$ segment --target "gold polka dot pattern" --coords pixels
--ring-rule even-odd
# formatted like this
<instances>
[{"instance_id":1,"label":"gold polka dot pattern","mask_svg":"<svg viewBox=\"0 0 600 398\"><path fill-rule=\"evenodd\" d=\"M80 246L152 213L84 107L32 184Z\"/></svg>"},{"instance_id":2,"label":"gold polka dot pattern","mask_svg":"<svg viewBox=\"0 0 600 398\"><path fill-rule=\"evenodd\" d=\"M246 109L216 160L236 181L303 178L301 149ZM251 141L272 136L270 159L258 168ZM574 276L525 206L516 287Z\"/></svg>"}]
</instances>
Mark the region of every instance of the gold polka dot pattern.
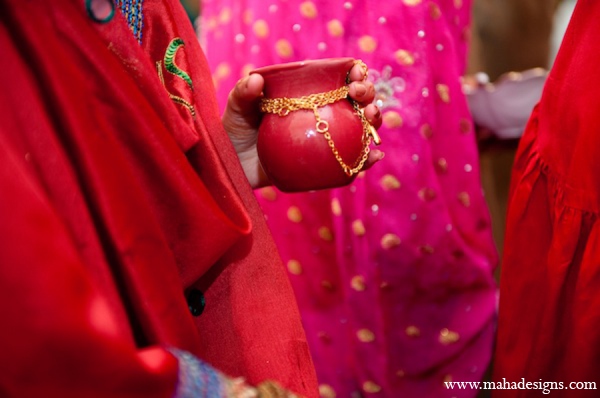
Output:
<instances>
[{"instance_id":1,"label":"gold polka dot pattern","mask_svg":"<svg viewBox=\"0 0 600 398\"><path fill-rule=\"evenodd\" d=\"M302 267L299 261L295 260L289 260L287 264L287 267L289 272L294 275L301 275L303 271Z\"/></svg>"},{"instance_id":2,"label":"gold polka dot pattern","mask_svg":"<svg viewBox=\"0 0 600 398\"><path fill-rule=\"evenodd\" d=\"M360 329L357 333L357 338L362 342L369 343L367 342L372 342L375 340L375 336L373 332L367 329Z\"/></svg>"},{"instance_id":3,"label":"gold polka dot pattern","mask_svg":"<svg viewBox=\"0 0 600 398\"><path fill-rule=\"evenodd\" d=\"M397 128L402 126L403 122L402 118L398 112L394 111L386 111L382 116L383 121L382 119L384 125L389 128Z\"/></svg>"},{"instance_id":4,"label":"gold polka dot pattern","mask_svg":"<svg viewBox=\"0 0 600 398\"><path fill-rule=\"evenodd\" d=\"M229 7L224 7L221 12L219 16L219 23L224 24L230 23L232 15L231 10Z\"/></svg>"},{"instance_id":5,"label":"gold polka dot pattern","mask_svg":"<svg viewBox=\"0 0 600 398\"><path fill-rule=\"evenodd\" d=\"M421 333L419 328L413 325L409 326L405 329L405 331L406 335L410 337L419 337Z\"/></svg>"},{"instance_id":6,"label":"gold polka dot pattern","mask_svg":"<svg viewBox=\"0 0 600 398\"><path fill-rule=\"evenodd\" d=\"M302 221L302 214L299 208L295 206L291 206L288 210L287 215L289 220L295 223L298 223Z\"/></svg>"},{"instance_id":7,"label":"gold polka dot pattern","mask_svg":"<svg viewBox=\"0 0 600 398\"><path fill-rule=\"evenodd\" d=\"M325 384L321 384L320 386L319 384L319 393L321 398L336 398L336 393L334 389L329 385Z\"/></svg>"},{"instance_id":8,"label":"gold polka dot pattern","mask_svg":"<svg viewBox=\"0 0 600 398\"><path fill-rule=\"evenodd\" d=\"M339 20L335 19L332 20L327 23L327 27L329 34L333 37L340 37L344 35L344 28L342 24Z\"/></svg>"},{"instance_id":9,"label":"gold polka dot pattern","mask_svg":"<svg viewBox=\"0 0 600 398\"><path fill-rule=\"evenodd\" d=\"M319 228L318 233L319 237L324 240L329 242L333 240L333 234L331 230L327 227L324 226Z\"/></svg>"},{"instance_id":10,"label":"gold polka dot pattern","mask_svg":"<svg viewBox=\"0 0 600 398\"><path fill-rule=\"evenodd\" d=\"M331 209L332 213L336 216L340 216L342 213L342 209L339 201L337 198L333 198L331 202Z\"/></svg>"},{"instance_id":11,"label":"gold polka dot pattern","mask_svg":"<svg viewBox=\"0 0 600 398\"><path fill-rule=\"evenodd\" d=\"M351 280L351 287L356 291L363 291L366 289L365 278L360 275L356 275L358 276L354 276Z\"/></svg>"},{"instance_id":12,"label":"gold polka dot pattern","mask_svg":"<svg viewBox=\"0 0 600 398\"><path fill-rule=\"evenodd\" d=\"M442 13L439 7L436 3L431 2L430 4L429 2L429 10L431 18L435 20L439 19L441 17Z\"/></svg>"},{"instance_id":13,"label":"gold polka dot pattern","mask_svg":"<svg viewBox=\"0 0 600 398\"><path fill-rule=\"evenodd\" d=\"M398 49L394 54L394 56L397 62L401 65L406 66L410 66L414 64L415 62L414 56L408 51L404 49Z\"/></svg>"},{"instance_id":14,"label":"gold polka dot pattern","mask_svg":"<svg viewBox=\"0 0 600 398\"><path fill-rule=\"evenodd\" d=\"M433 131L432 127L428 124L426 123L421 126L420 131L421 135L426 139L431 139L433 135Z\"/></svg>"},{"instance_id":15,"label":"gold polka dot pattern","mask_svg":"<svg viewBox=\"0 0 600 398\"><path fill-rule=\"evenodd\" d=\"M262 20L257 20L253 25L253 31L257 37L262 39L268 37L269 33L269 29L268 25L266 21L261 19Z\"/></svg>"},{"instance_id":16,"label":"gold polka dot pattern","mask_svg":"<svg viewBox=\"0 0 600 398\"><path fill-rule=\"evenodd\" d=\"M300 12L302 16L309 19L313 19L317 17L318 13L317 8L313 2L311 1L306 1L300 4Z\"/></svg>"},{"instance_id":17,"label":"gold polka dot pattern","mask_svg":"<svg viewBox=\"0 0 600 398\"><path fill-rule=\"evenodd\" d=\"M293 48L287 39L279 39L275 44L275 49L277 54L281 57L285 59L289 58L294 55Z\"/></svg>"},{"instance_id":18,"label":"gold polka dot pattern","mask_svg":"<svg viewBox=\"0 0 600 398\"><path fill-rule=\"evenodd\" d=\"M422 188L418 193L419 198L423 201L427 202L435 199L437 196L436 191L431 188Z\"/></svg>"},{"instance_id":19,"label":"gold polka dot pattern","mask_svg":"<svg viewBox=\"0 0 600 398\"><path fill-rule=\"evenodd\" d=\"M470 195L466 192L462 192L458 194L458 199L462 205L466 207L470 207L471 202L470 197Z\"/></svg>"},{"instance_id":20,"label":"gold polka dot pattern","mask_svg":"<svg viewBox=\"0 0 600 398\"><path fill-rule=\"evenodd\" d=\"M368 53L371 53L376 50L377 46L377 42L376 39L371 36L367 35L363 35L365 36L361 36L358 40L358 45L361 51Z\"/></svg>"},{"instance_id":21,"label":"gold polka dot pattern","mask_svg":"<svg viewBox=\"0 0 600 398\"><path fill-rule=\"evenodd\" d=\"M277 197L277 194L274 188L270 187L265 187L260 190L260 195L267 200L271 201L275 201Z\"/></svg>"},{"instance_id":22,"label":"gold polka dot pattern","mask_svg":"<svg viewBox=\"0 0 600 398\"><path fill-rule=\"evenodd\" d=\"M388 174L383 176L380 182L380 184L385 191L388 191L398 189L401 187L401 184L396 177L395 177L390 174Z\"/></svg>"},{"instance_id":23,"label":"gold polka dot pattern","mask_svg":"<svg viewBox=\"0 0 600 398\"><path fill-rule=\"evenodd\" d=\"M448 164L446 159L444 158L439 158L436 164L436 170L442 174L447 172L448 168Z\"/></svg>"},{"instance_id":24,"label":"gold polka dot pattern","mask_svg":"<svg viewBox=\"0 0 600 398\"><path fill-rule=\"evenodd\" d=\"M384 235L381 240L381 247L384 249L388 250L398 246L401 242L401 240L397 235L392 233L387 233L389 234Z\"/></svg>"},{"instance_id":25,"label":"gold polka dot pattern","mask_svg":"<svg viewBox=\"0 0 600 398\"><path fill-rule=\"evenodd\" d=\"M441 100L445 103L449 103L450 101L450 97L449 88L447 85L443 84L436 84L436 89Z\"/></svg>"},{"instance_id":26,"label":"gold polka dot pattern","mask_svg":"<svg viewBox=\"0 0 600 398\"><path fill-rule=\"evenodd\" d=\"M352 227L353 233L357 236L364 236L365 234L365 228L363 222L360 220L356 220L352 223Z\"/></svg>"},{"instance_id":27,"label":"gold polka dot pattern","mask_svg":"<svg viewBox=\"0 0 600 398\"><path fill-rule=\"evenodd\" d=\"M367 381L363 383L363 391L365 391L367 393L377 393L381 391L381 387L379 385L372 381Z\"/></svg>"},{"instance_id":28,"label":"gold polka dot pattern","mask_svg":"<svg viewBox=\"0 0 600 398\"><path fill-rule=\"evenodd\" d=\"M440 331L439 338L439 340L441 344L446 345L452 344L457 342L460 338L459 334L446 328L445 328Z\"/></svg>"}]
</instances>

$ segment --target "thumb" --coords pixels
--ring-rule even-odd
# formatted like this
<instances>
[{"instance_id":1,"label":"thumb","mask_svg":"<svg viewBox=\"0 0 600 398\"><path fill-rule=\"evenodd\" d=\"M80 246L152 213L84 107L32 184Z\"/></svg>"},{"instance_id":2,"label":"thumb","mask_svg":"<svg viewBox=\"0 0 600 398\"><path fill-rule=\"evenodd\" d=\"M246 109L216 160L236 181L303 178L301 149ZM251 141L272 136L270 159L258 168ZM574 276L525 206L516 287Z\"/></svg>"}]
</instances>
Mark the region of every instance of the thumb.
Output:
<instances>
[{"instance_id":1,"label":"thumb","mask_svg":"<svg viewBox=\"0 0 600 398\"><path fill-rule=\"evenodd\" d=\"M253 74L251 75L239 80L234 88L231 92L228 99L228 108L243 117L256 117L257 107L258 103L261 98L264 85L264 80L262 76L258 74Z\"/></svg>"}]
</instances>

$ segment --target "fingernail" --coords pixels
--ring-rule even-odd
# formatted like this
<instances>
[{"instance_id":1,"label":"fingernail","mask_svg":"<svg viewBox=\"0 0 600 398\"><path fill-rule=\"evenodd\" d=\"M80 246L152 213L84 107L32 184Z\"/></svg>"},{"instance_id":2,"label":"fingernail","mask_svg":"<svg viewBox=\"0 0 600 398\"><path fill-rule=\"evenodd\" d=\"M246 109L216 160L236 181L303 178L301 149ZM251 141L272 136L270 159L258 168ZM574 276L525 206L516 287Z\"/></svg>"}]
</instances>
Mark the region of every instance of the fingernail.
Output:
<instances>
[{"instance_id":1,"label":"fingernail","mask_svg":"<svg viewBox=\"0 0 600 398\"><path fill-rule=\"evenodd\" d=\"M357 84L356 87L356 96L361 97L365 95L367 90L365 86L362 84Z\"/></svg>"},{"instance_id":2,"label":"fingernail","mask_svg":"<svg viewBox=\"0 0 600 398\"><path fill-rule=\"evenodd\" d=\"M377 112L375 113L375 117L376 119L380 118L381 114L381 112L379 108L377 108Z\"/></svg>"},{"instance_id":3,"label":"fingernail","mask_svg":"<svg viewBox=\"0 0 600 398\"><path fill-rule=\"evenodd\" d=\"M382 160L385 156L385 152L380 152L379 160Z\"/></svg>"}]
</instances>

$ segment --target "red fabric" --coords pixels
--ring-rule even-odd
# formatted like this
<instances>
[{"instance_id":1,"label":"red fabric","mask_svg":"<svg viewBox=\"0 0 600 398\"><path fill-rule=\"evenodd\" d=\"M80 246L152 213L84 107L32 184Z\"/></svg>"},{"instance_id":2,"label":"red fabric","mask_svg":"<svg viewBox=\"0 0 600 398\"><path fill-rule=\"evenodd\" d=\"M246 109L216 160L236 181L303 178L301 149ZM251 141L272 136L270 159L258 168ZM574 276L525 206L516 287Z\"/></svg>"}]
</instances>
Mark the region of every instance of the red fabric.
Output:
<instances>
[{"instance_id":1,"label":"red fabric","mask_svg":"<svg viewBox=\"0 0 600 398\"><path fill-rule=\"evenodd\" d=\"M0 328L0 395L24 397L170 397L174 391L178 370L174 358L156 347L174 346L191 352L232 376L246 376L252 384L273 378L290 389L310 397L316 396L316 381L293 295L275 248L231 144L221 126L208 69L186 16L177 1L144 0L145 22L143 48L136 42L119 12L105 25L90 20L83 1L65 0L59 2L2 0L0 4L0 50L5 68L0 77L0 230L0 311L5 327ZM156 62L162 60L171 39L181 37L186 45L176 53L175 63L190 75L194 83L193 92L172 74L165 73L165 88L158 78ZM190 316L184 293L194 286L205 292L206 310L198 319ZM196 118L168 97L167 90L195 104ZM154 355L139 355L150 346Z\"/></svg>"},{"instance_id":2,"label":"red fabric","mask_svg":"<svg viewBox=\"0 0 600 398\"><path fill-rule=\"evenodd\" d=\"M501 282L499 325L494 371L494 380L545 382L563 382L566 387L572 382L595 382L600 389L600 234L600 165L598 161L600 144L600 96L597 91L600 86L600 53L597 46L600 35L600 3L595 0L579 0L569 28L538 107L534 112L520 146L513 172ZM579 390L566 389L551 391L551 397L598 397L599 390ZM495 397L539 397L540 390L513 390L495 391Z\"/></svg>"}]
</instances>

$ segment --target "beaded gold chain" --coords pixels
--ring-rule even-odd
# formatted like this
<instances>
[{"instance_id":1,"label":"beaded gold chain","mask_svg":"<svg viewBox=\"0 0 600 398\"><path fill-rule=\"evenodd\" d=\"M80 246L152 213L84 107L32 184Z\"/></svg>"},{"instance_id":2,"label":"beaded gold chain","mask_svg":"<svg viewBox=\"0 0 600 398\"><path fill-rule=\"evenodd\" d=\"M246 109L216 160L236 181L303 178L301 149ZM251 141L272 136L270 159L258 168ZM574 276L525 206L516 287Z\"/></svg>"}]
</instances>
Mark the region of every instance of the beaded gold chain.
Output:
<instances>
[{"instance_id":1,"label":"beaded gold chain","mask_svg":"<svg viewBox=\"0 0 600 398\"><path fill-rule=\"evenodd\" d=\"M372 139L378 146L381 141L374 127L370 124L356 100L350 99L355 112L361 121L363 129L363 134L362 138L363 146L362 151L353 166L346 164L339 153L329 131L329 123L321 118L318 108L328 105L347 98L349 93L349 87L346 85L334 90L322 93L313 94L296 98L289 98L285 97L269 99L265 98L261 100L261 111L265 113L277 114L282 117L286 116L291 112L299 110L312 110L314 114L316 122L315 128L317 132L323 135L332 151L333 154L345 173L350 177L360 172L368 158L370 151L370 144ZM365 71L365 81L368 74L367 66L360 60L354 63L361 65ZM346 82L349 83L349 77Z\"/></svg>"}]
</instances>

